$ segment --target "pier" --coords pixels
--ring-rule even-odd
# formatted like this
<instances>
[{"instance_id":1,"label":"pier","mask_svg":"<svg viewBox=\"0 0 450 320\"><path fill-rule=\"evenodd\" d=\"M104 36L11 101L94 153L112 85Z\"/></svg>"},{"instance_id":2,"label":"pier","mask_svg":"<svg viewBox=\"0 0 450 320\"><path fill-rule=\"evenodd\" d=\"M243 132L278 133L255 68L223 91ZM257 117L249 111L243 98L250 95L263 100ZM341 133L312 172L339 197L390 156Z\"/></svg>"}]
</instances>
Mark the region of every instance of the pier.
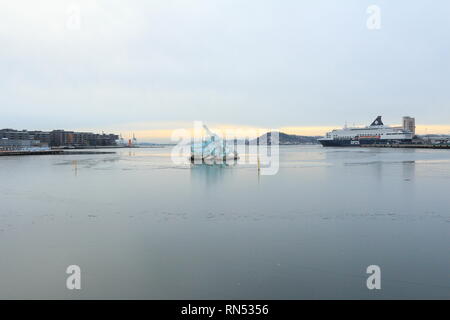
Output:
<instances>
[{"instance_id":1,"label":"pier","mask_svg":"<svg viewBox=\"0 0 450 320\"><path fill-rule=\"evenodd\" d=\"M62 150L52 150L32 151L24 151L19 150L15 151L0 151L0 156L17 156L36 155L55 155L62 154L65 152Z\"/></svg>"},{"instance_id":2,"label":"pier","mask_svg":"<svg viewBox=\"0 0 450 320\"><path fill-rule=\"evenodd\" d=\"M17 150L19 151L0 151L0 156L22 156L43 155L84 155L105 154L114 154L117 152L97 151L76 151L56 150L52 150L30 151L23 151Z\"/></svg>"},{"instance_id":3,"label":"pier","mask_svg":"<svg viewBox=\"0 0 450 320\"><path fill-rule=\"evenodd\" d=\"M367 144L363 144L359 146L362 147L383 148L403 148L424 149L450 149L450 145L444 144L441 145L437 144Z\"/></svg>"}]
</instances>

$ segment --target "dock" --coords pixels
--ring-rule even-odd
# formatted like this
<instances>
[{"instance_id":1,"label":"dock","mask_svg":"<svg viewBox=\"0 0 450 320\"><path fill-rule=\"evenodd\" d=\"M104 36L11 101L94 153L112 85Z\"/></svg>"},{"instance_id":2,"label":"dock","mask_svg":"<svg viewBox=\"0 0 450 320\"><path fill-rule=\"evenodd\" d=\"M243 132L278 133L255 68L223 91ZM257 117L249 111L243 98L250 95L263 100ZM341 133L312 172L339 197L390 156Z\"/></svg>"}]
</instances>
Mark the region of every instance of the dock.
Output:
<instances>
[{"instance_id":1,"label":"dock","mask_svg":"<svg viewBox=\"0 0 450 320\"><path fill-rule=\"evenodd\" d=\"M91 155L108 154L116 154L116 152L112 151L65 151L64 150L63 155Z\"/></svg>"},{"instance_id":2,"label":"dock","mask_svg":"<svg viewBox=\"0 0 450 320\"><path fill-rule=\"evenodd\" d=\"M62 150L52 150L32 151L23 151L17 150L19 151L0 151L0 156L17 156L36 155L57 155L62 154L65 152Z\"/></svg>"},{"instance_id":3,"label":"dock","mask_svg":"<svg viewBox=\"0 0 450 320\"><path fill-rule=\"evenodd\" d=\"M441 145L437 144L368 144L366 145L360 145L360 147L381 148L401 148L420 149L450 149L450 145L444 144Z\"/></svg>"},{"instance_id":4,"label":"dock","mask_svg":"<svg viewBox=\"0 0 450 320\"><path fill-rule=\"evenodd\" d=\"M114 154L117 152L109 151L70 151L62 150L56 149L58 150L52 150L30 151L0 151L0 156L26 156L47 155L84 155L107 154Z\"/></svg>"}]
</instances>

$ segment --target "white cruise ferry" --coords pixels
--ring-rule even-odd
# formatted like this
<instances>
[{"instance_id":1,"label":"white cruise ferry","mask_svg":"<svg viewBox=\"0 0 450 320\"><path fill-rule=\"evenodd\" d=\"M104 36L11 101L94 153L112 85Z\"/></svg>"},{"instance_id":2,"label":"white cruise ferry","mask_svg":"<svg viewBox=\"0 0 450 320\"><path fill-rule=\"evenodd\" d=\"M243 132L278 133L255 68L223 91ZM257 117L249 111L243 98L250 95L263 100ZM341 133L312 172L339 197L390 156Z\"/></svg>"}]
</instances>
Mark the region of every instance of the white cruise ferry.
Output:
<instances>
[{"instance_id":1,"label":"white cruise ferry","mask_svg":"<svg viewBox=\"0 0 450 320\"><path fill-rule=\"evenodd\" d=\"M324 138L319 139L319 141L324 147L333 146L357 146L375 144L387 144L410 143L413 138L413 133L402 128L396 128L384 125L382 121L382 117L378 116L370 126L360 128L358 127L350 128L344 127L343 129L335 130L328 132Z\"/></svg>"}]
</instances>

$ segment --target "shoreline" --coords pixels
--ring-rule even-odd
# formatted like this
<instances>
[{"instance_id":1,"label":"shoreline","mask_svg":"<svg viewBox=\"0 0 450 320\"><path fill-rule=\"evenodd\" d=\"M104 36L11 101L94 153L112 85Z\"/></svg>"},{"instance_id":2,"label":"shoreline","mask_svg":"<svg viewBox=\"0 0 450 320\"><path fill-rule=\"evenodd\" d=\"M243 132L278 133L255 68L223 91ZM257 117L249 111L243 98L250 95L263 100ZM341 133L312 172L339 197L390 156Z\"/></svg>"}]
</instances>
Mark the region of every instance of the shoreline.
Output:
<instances>
[{"instance_id":1,"label":"shoreline","mask_svg":"<svg viewBox=\"0 0 450 320\"><path fill-rule=\"evenodd\" d=\"M444 145L424 144L391 144L393 145L385 144L370 144L368 145L360 145L360 147L367 148L400 148L421 149L450 149L450 145Z\"/></svg>"},{"instance_id":2,"label":"shoreline","mask_svg":"<svg viewBox=\"0 0 450 320\"><path fill-rule=\"evenodd\" d=\"M116 152L112 151L76 151L56 150L45 150L41 151L1 151L0 153L0 157L3 156L23 156L44 155L84 155L105 154L116 154Z\"/></svg>"}]
</instances>

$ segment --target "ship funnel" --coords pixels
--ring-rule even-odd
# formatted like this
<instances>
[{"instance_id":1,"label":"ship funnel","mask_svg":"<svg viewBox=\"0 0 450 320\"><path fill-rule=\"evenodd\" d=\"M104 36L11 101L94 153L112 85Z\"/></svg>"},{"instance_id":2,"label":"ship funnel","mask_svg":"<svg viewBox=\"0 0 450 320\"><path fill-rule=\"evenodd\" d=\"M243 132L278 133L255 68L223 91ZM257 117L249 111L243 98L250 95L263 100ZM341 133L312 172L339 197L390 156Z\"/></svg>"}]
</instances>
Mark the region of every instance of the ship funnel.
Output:
<instances>
[{"instance_id":1,"label":"ship funnel","mask_svg":"<svg viewBox=\"0 0 450 320\"><path fill-rule=\"evenodd\" d=\"M371 125L372 126L382 126L384 125L382 120L382 116L378 116L373 122Z\"/></svg>"}]
</instances>

